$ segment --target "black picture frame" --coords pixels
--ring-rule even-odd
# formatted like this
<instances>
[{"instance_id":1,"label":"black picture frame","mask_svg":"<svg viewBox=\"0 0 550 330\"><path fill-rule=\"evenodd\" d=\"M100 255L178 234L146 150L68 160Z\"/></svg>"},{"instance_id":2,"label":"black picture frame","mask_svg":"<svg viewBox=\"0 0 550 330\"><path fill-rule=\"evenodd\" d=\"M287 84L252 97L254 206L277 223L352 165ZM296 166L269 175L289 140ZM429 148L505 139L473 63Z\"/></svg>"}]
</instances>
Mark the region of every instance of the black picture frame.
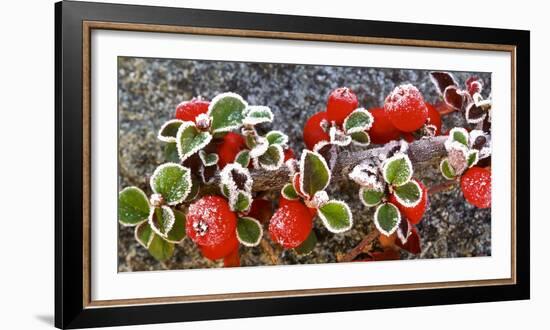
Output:
<instances>
[{"instance_id":1,"label":"black picture frame","mask_svg":"<svg viewBox=\"0 0 550 330\"><path fill-rule=\"evenodd\" d=\"M63 1L55 4L55 216L55 326L61 328L73 328L126 325L280 315L347 311L371 309L529 299L530 281L529 237L530 227L530 144L529 129L530 107L530 31L341 19L158 7ZM452 43L476 43L515 46L515 72L516 132L515 136L516 156L516 220L515 237L516 277L515 284L440 288L414 290L335 294L218 301L136 305L126 306L86 307L84 291L85 257L82 243L87 229L81 220L86 209L84 204L86 180L83 166L86 161L84 154L83 69L83 21L96 21L243 30L273 31L305 34L399 39L404 40L437 41Z\"/></svg>"}]
</instances>

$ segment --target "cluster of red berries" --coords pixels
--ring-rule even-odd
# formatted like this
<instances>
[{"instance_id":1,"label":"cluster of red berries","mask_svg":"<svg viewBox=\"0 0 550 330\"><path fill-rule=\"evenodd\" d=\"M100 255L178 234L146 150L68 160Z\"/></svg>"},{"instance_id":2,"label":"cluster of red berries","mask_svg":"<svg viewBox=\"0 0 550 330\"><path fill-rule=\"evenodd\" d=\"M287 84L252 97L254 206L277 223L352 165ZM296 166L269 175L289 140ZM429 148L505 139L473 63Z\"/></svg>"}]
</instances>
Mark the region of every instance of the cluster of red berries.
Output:
<instances>
[{"instance_id":1,"label":"cluster of red berries","mask_svg":"<svg viewBox=\"0 0 550 330\"><path fill-rule=\"evenodd\" d=\"M368 110L374 118L374 122L368 132L372 143L377 144L384 144L393 140L397 140L402 137L409 141L414 140L414 134L428 124L433 126L435 135L441 135L441 119L438 110L432 105L425 102L422 95L418 89L411 85L402 85L395 88L386 99L383 108L372 108ZM345 118L358 107L358 98L348 87L336 88L329 96L327 104L326 111L319 112L310 117L304 126L303 139L308 149L312 149L319 141L326 141L330 139L328 131L332 123L341 126Z\"/></svg>"}]
</instances>

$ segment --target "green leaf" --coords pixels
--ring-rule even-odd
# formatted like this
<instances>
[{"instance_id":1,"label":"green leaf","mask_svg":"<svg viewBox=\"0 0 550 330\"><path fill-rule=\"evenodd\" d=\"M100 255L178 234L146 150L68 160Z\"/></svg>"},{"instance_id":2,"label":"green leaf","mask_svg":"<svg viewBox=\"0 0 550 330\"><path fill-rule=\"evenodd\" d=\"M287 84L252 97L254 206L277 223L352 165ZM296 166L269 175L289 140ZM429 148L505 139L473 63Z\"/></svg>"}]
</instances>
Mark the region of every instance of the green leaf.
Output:
<instances>
[{"instance_id":1,"label":"green leaf","mask_svg":"<svg viewBox=\"0 0 550 330\"><path fill-rule=\"evenodd\" d=\"M300 197L299 196L294 187L291 183L286 183L281 190L281 193L284 198L288 200L296 200Z\"/></svg>"},{"instance_id":2,"label":"green leaf","mask_svg":"<svg viewBox=\"0 0 550 330\"><path fill-rule=\"evenodd\" d=\"M136 187L128 187L119 192L118 205L118 218L120 223L127 226L133 226L148 219L151 210L148 199L144 192L140 189Z\"/></svg>"},{"instance_id":3,"label":"green leaf","mask_svg":"<svg viewBox=\"0 0 550 330\"><path fill-rule=\"evenodd\" d=\"M444 178L448 180L453 180L456 178L456 174L454 170L450 164L448 158L445 158L441 161L440 166L440 170Z\"/></svg>"},{"instance_id":4,"label":"green leaf","mask_svg":"<svg viewBox=\"0 0 550 330\"><path fill-rule=\"evenodd\" d=\"M250 207L252 202L252 197L250 193L243 191L239 191L235 193L229 195L230 208L232 211L239 212L243 212L248 211Z\"/></svg>"},{"instance_id":5,"label":"green leaf","mask_svg":"<svg viewBox=\"0 0 550 330\"><path fill-rule=\"evenodd\" d=\"M385 160L383 164L383 174L384 178L387 183L395 186L399 186L404 184L408 182L412 177L413 171L412 165L408 156L402 153L399 153Z\"/></svg>"},{"instance_id":6,"label":"green leaf","mask_svg":"<svg viewBox=\"0 0 550 330\"><path fill-rule=\"evenodd\" d=\"M475 149L469 151L467 159L468 165L469 168L477 164L477 163L479 159L479 151Z\"/></svg>"},{"instance_id":7,"label":"green leaf","mask_svg":"<svg viewBox=\"0 0 550 330\"><path fill-rule=\"evenodd\" d=\"M212 135L208 132L202 132L196 128L194 124L190 122L184 122L180 127L177 134L176 139L178 152L180 160L183 161L191 156L208 145L212 139Z\"/></svg>"},{"instance_id":8,"label":"green leaf","mask_svg":"<svg viewBox=\"0 0 550 330\"><path fill-rule=\"evenodd\" d=\"M373 189L366 187L362 187L359 191L359 193L360 199L363 204L368 207L372 207L377 205L381 202L382 198L384 195L384 191L383 191L379 189Z\"/></svg>"},{"instance_id":9,"label":"green leaf","mask_svg":"<svg viewBox=\"0 0 550 330\"><path fill-rule=\"evenodd\" d=\"M250 149L249 154L251 158L256 158L262 155L266 152L269 147L269 143L266 138L261 136L250 134L246 136L245 141L248 148Z\"/></svg>"},{"instance_id":10,"label":"green leaf","mask_svg":"<svg viewBox=\"0 0 550 330\"><path fill-rule=\"evenodd\" d=\"M173 119L164 123L162 127L160 129L158 133L158 139L165 142L176 142L176 138L179 127L184 123L184 121L177 119Z\"/></svg>"},{"instance_id":11,"label":"green leaf","mask_svg":"<svg viewBox=\"0 0 550 330\"><path fill-rule=\"evenodd\" d=\"M243 124L248 125L256 125L262 123L268 122L272 122L274 117L269 107L265 106L248 106L246 115Z\"/></svg>"},{"instance_id":12,"label":"green leaf","mask_svg":"<svg viewBox=\"0 0 550 330\"><path fill-rule=\"evenodd\" d=\"M174 244L166 241L158 235L154 235L154 236L150 244L148 249L150 254L158 261L164 261L168 259L173 255L174 249Z\"/></svg>"},{"instance_id":13,"label":"green leaf","mask_svg":"<svg viewBox=\"0 0 550 330\"><path fill-rule=\"evenodd\" d=\"M321 206L318 210L318 214L326 228L333 233L342 233L352 228L353 222L352 214L350 208L345 202L332 200Z\"/></svg>"},{"instance_id":14,"label":"green leaf","mask_svg":"<svg viewBox=\"0 0 550 330\"><path fill-rule=\"evenodd\" d=\"M259 221L251 217L238 217L237 227L236 231L239 242L246 246L251 247L257 246L260 242L263 235L263 230L261 225Z\"/></svg>"},{"instance_id":15,"label":"green leaf","mask_svg":"<svg viewBox=\"0 0 550 330\"><path fill-rule=\"evenodd\" d=\"M271 171L276 170L281 167L284 161L284 153L282 148L279 144L275 144L269 146L265 152L265 153L258 157L258 162L261 167L266 170Z\"/></svg>"},{"instance_id":16,"label":"green leaf","mask_svg":"<svg viewBox=\"0 0 550 330\"><path fill-rule=\"evenodd\" d=\"M401 216L399 210L394 204L390 203L385 203L378 206L375 212L374 217L374 222L377 229L384 235L389 236L397 229L399 224L401 220Z\"/></svg>"},{"instance_id":17,"label":"green leaf","mask_svg":"<svg viewBox=\"0 0 550 330\"><path fill-rule=\"evenodd\" d=\"M311 230L310 234L304 242L294 249L295 252L300 255L307 255L311 253L314 249L317 243L317 237L314 231L315 230Z\"/></svg>"},{"instance_id":18,"label":"green leaf","mask_svg":"<svg viewBox=\"0 0 550 330\"><path fill-rule=\"evenodd\" d=\"M351 138L353 143L360 146L368 146L370 143L370 137L368 133L364 131L360 131L362 132L356 132L351 134Z\"/></svg>"},{"instance_id":19,"label":"green leaf","mask_svg":"<svg viewBox=\"0 0 550 330\"><path fill-rule=\"evenodd\" d=\"M199 152L199 156L204 166L212 166L217 164L219 160L219 156L215 153L213 153L207 154L204 150L200 150Z\"/></svg>"},{"instance_id":20,"label":"green leaf","mask_svg":"<svg viewBox=\"0 0 550 330\"><path fill-rule=\"evenodd\" d=\"M229 188L227 184L222 184L221 187L221 193L225 196L223 197L229 198L230 194L230 192Z\"/></svg>"},{"instance_id":21,"label":"green leaf","mask_svg":"<svg viewBox=\"0 0 550 330\"><path fill-rule=\"evenodd\" d=\"M236 155L235 160L235 162L240 164L243 168L247 168L249 166L250 162L250 154L248 150L242 150Z\"/></svg>"},{"instance_id":22,"label":"green leaf","mask_svg":"<svg viewBox=\"0 0 550 330\"><path fill-rule=\"evenodd\" d=\"M165 201L169 205L175 205L183 202L190 192L192 185L190 170L187 168L175 163L166 163L157 167L150 179L150 185L154 193L162 195Z\"/></svg>"},{"instance_id":23,"label":"green leaf","mask_svg":"<svg viewBox=\"0 0 550 330\"><path fill-rule=\"evenodd\" d=\"M287 143L288 141L288 136L280 131L275 130L268 133L267 133L266 137L270 145L276 144L283 145Z\"/></svg>"},{"instance_id":24,"label":"green leaf","mask_svg":"<svg viewBox=\"0 0 550 330\"><path fill-rule=\"evenodd\" d=\"M224 93L216 96L211 102L209 106L208 115L212 118L211 129L212 133L227 132L239 128L243 123L245 116L245 110L248 105L240 95L233 93Z\"/></svg>"},{"instance_id":25,"label":"green leaf","mask_svg":"<svg viewBox=\"0 0 550 330\"><path fill-rule=\"evenodd\" d=\"M322 156L318 153L307 150L304 150L301 157L300 168L300 190L311 198L318 191L324 190L328 185L330 181L331 175L328 165Z\"/></svg>"},{"instance_id":26,"label":"green leaf","mask_svg":"<svg viewBox=\"0 0 550 330\"><path fill-rule=\"evenodd\" d=\"M171 230L168 233L166 239L169 242L174 243L178 243L182 241L186 235L186 219L185 214L177 210L173 210L174 216L175 216L175 220Z\"/></svg>"},{"instance_id":27,"label":"green leaf","mask_svg":"<svg viewBox=\"0 0 550 330\"><path fill-rule=\"evenodd\" d=\"M359 132L367 130L372 126L374 120L372 115L366 109L360 108L355 110L345 118L343 125L344 130L346 134L350 134Z\"/></svg>"},{"instance_id":28,"label":"green leaf","mask_svg":"<svg viewBox=\"0 0 550 330\"><path fill-rule=\"evenodd\" d=\"M167 162L172 162L176 163L181 161L180 160L177 148L177 143L175 142L170 142L165 144L164 149L164 157Z\"/></svg>"},{"instance_id":29,"label":"green leaf","mask_svg":"<svg viewBox=\"0 0 550 330\"><path fill-rule=\"evenodd\" d=\"M468 138L469 134L468 134L467 130L461 127L456 127L452 129L451 129L449 133L449 137L454 141L456 141L466 146L468 146Z\"/></svg>"},{"instance_id":30,"label":"green leaf","mask_svg":"<svg viewBox=\"0 0 550 330\"><path fill-rule=\"evenodd\" d=\"M192 185L191 189L189 193L185 199L184 202L188 202L193 200L198 196L200 189L200 185L199 181L195 178L192 177Z\"/></svg>"},{"instance_id":31,"label":"green leaf","mask_svg":"<svg viewBox=\"0 0 550 330\"><path fill-rule=\"evenodd\" d=\"M149 218L148 222L154 232L161 237L166 238L173 227L175 222L175 215L173 211L170 207L166 206L162 206L160 207L156 207Z\"/></svg>"},{"instance_id":32,"label":"green leaf","mask_svg":"<svg viewBox=\"0 0 550 330\"><path fill-rule=\"evenodd\" d=\"M146 221L141 223L135 227L135 238L138 242L142 246L147 249L149 247L152 240L154 236L154 234L148 222Z\"/></svg>"},{"instance_id":33,"label":"green leaf","mask_svg":"<svg viewBox=\"0 0 550 330\"><path fill-rule=\"evenodd\" d=\"M406 207L415 207L421 201L422 197L422 189L416 181L412 180L399 187L395 187L395 196L400 204Z\"/></svg>"}]
</instances>

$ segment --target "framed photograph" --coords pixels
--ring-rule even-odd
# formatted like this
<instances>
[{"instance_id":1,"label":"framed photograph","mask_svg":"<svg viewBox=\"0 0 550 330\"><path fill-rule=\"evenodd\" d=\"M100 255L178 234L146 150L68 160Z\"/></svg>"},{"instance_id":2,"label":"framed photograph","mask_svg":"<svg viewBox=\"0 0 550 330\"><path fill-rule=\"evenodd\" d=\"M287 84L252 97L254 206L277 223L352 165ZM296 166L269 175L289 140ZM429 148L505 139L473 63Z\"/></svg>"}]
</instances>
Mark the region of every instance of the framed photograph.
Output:
<instances>
[{"instance_id":1,"label":"framed photograph","mask_svg":"<svg viewBox=\"0 0 550 330\"><path fill-rule=\"evenodd\" d=\"M122 325L509 300L529 299L529 115L529 31L230 12L63 1L56 4L56 327L69 328Z\"/></svg>"}]
</instances>

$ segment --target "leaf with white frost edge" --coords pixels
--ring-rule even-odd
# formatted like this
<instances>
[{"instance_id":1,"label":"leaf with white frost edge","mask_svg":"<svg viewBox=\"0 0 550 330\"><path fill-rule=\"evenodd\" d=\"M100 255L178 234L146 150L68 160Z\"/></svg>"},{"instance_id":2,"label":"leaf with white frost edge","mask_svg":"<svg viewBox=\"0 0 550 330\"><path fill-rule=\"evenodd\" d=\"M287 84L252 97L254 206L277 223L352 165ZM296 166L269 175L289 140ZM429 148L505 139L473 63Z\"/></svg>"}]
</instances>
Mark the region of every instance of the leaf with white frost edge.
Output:
<instances>
[{"instance_id":1,"label":"leaf with white frost edge","mask_svg":"<svg viewBox=\"0 0 550 330\"><path fill-rule=\"evenodd\" d=\"M273 171L279 169L283 165L284 159L284 152L281 146L277 144L269 146L265 153L258 157L258 160L260 167L268 171Z\"/></svg>"},{"instance_id":2,"label":"leaf with white frost edge","mask_svg":"<svg viewBox=\"0 0 550 330\"><path fill-rule=\"evenodd\" d=\"M244 119L243 124L253 126L259 124L268 122L272 122L274 117L269 107L265 106L248 106L246 112L246 116Z\"/></svg>"},{"instance_id":3,"label":"leaf with white frost edge","mask_svg":"<svg viewBox=\"0 0 550 330\"><path fill-rule=\"evenodd\" d=\"M173 120L169 120L163 124L158 133L157 138L162 141L165 142L176 142L176 138L179 128L184 122L184 121L177 119L171 119Z\"/></svg>"},{"instance_id":4,"label":"leaf with white frost edge","mask_svg":"<svg viewBox=\"0 0 550 330\"><path fill-rule=\"evenodd\" d=\"M305 193L310 199L318 191L325 190L329 183L331 178L331 173L325 159L318 153L307 150L304 150L301 155L300 168L300 181L299 190Z\"/></svg>"},{"instance_id":5,"label":"leaf with white frost edge","mask_svg":"<svg viewBox=\"0 0 550 330\"><path fill-rule=\"evenodd\" d=\"M229 92L227 93L223 93L218 95L210 102L207 114L212 118L211 126L211 130L213 133L228 132L238 128L242 125L245 118L245 113L248 106L247 102L239 95L234 93Z\"/></svg>"},{"instance_id":6,"label":"leaf with white frost edge","mask_svg":"<svg viewBox=\"0 0 550 330\"><path fill-rule=\"evenodd\" d=\"M148 222L146 221L145 221L136 226L135 229L134 235L137 242L142 246L147 249L150 245L151 242L154 236L154 234Z\"/></svg>"},{"instance_id":7,"label":"leaf with white frost edge","mask_svg":"<svg viewBox=\"0 0 550 330\"><path fill-rule=\"evenodd\" d=\"M394 188L395 197L400 204L408 208L417 206L420 202L422 198L422 190L419 184L415 180L411 180L403 185Z\"/></svg>"},{"instance_id":8,"label":"leaf with white frost edge","mask_svg":"<svg viewBox=\"0 0 550 330\"><path fill-rule=\"evenodd\" d=\"M352 143L358 146L365 147L369 145L370 143L370 137L368 133L364 131L360 131L362 132L356 132L351 134L350 136L352 140Z\"/></svg>"},{"instance_id":9,"label":"leaf with white frost edge","mask_svg":"<svg viewBox=\"0 0 550 330\"><path fill-rule=\"evenodd\" d=\"M451 141L455 141L460 143L467 147L468 145L469 135L467 130L461 127L455 127L450 130L449 134L449 138Z\"/></svg>"},{"instance_id":10,"label":"leaf with white frost edge","mask_svg":"<svg viewBox=\"0 0 550 330\"><path fill-rule=\"evenodd\" d=\"M401 215L398 209L394 204L390 203L385 203L378 206L375 212L374 217L374 222L376 227L380 232L386 236L389 236L394 233L397 229L401 220Z\"/></svg>"},{"instance_id":11,"label":"leaf with white frost edge","mask_svg":"<svg viewBox=\"0 0 550 330\"><path fill-rule=\"evenodd\" d=\"M287 135L278 130L275 130L268 132L265 137L270 145L276 144L283 145L287 144L289 139Z\"/></svg>"},{"instance_id":12,"label":"leaf with white frost edge","mask_svg":"<svg viewBox=\"0 0 550 330\"><path fill-rule=\"evenodd\" d=\"M358 185L370 188L370 189L383 190L385 185L384 183L380 181L378 173L378 168L374 165L370 163L361 163L353 168L351 172L348 174L349 178L358 184Z\"/></svg>"},{"instance_id":13,"label":"leaf with white frost edge","mask_svg":"<svg viewBox=\"0 0 550 330\"><path fill-rule=\"evenodd\" d=\"M166 241L161 237L157 235L153 234L153 238L149 246L148 250L151 255L158 261L164 261L168 259L173 255L174 249L174 244Z\"/></svg>"},{"instance_id":14,"label":"leaf with white frost edge","mask_svg":"<svg viewBox=\"0 0 550 330\"><path fill-rule=\"evenodd\" d=\"M352 142L352 138L348 135L347 135L342 131L333 126L329 130L330 143L336 145L341 146L343 147L348 145Z\"/></svg>"},{"instance_id":15,"label":"leaf with white frost edge","mask_svg":"<svg viewBox=\"0 0 550 330\"><path fill-rule=\"evenodd\" d=\"M252 196L250 192L243 191L241 190L236 191L238 192L230 193L229 200L230 209L235 212L246 212L250 209L252 202Z\"/></svg>"},{"instance_id":16,"label":"leaf with white frost edge","mask_svg":"<svg viewBox=\"0 0 550 330\"><path fill-rule=\"evenodd\" d=\"M470 150L467 159L468 163L468 167L470 168L477 164L477 163L479 159L479 151L474 149L472 150Z\"/></svg>"},{"instance_id":17,"label":"leaf with white frost edge","mask_svg":"<svg viewBox=\"0 0 550 330\"><path fill-rule=\"evenodd\" d=\"M120 223L125 226L134 226L144 221L146 221L150 214L151 210L148 198L142 190L136 187L128 187L119 192L118 203L118 218Z\"/></svg>"},{"instance_id":18,"label":"leaf with white frost edge","mask_svg":"<svg viewBox=\"0 0 550 330\"><path fill-rule=\"evenodd\" d=\"M212 166L217 164L219 160L219 156L215 153L213 153L207 154L204 150L200 150L199 152L199 156L204 166Z\"/></svg>"},{"instance_id":19,"label":"leaf with white frost edge","mask_svg":"<svg viewBox=\"0 0 550 330\"><path fill-rule=\"evenodd\" d=\"M259 136L250 136L252 137L247 137L247 142L254 138L254 142L250 142L250 144L249 148L251 148L249 153L251 158L256 158L262 155L266 152L269 147L269 143L266 138Z\"/></svg>"},{"instance_id":20,"label":"leaf with white frost edge","mask_svg":"<svg viewBox=\"0 0 550 330\"><path fill-rule=\"evenodd\" d=\"M363 204L364 205L368 207L372 207L378 205L382 200L383 195L384 197L384 191L381 189L374 189L365 187L361 187L359 191L359 194L360 200Z\"/></svg>"},{"instance_id":21,"label":"leaf with white frost edge","mask_svg":"<svg viewBox=\"0 0 550 330\"><path fill-rule=\"evenodd\" d=\"M440 166L440 171L445 179L449 180L453 180L456 178L456 174L454 170L450 164L447 158L445 158L441 161Z\"/></svg>"},{"instance_id":22,"label":"leaf with white frost edge","mask_svg":"<svg viewBox=\"0 0 550 330\"><path fill-rule=\"evenodd\" d=\"M253 181L250 173L247 168L243 168L239 163L230 163L225 166L220 173L220 182L222 190L225 189L222 187L226 186L229 192L227 197L229 197L239 190L251 192Z\"/></svg>"},{"instance_id":23,"label":"leaf with white frost edge","mask_svg":"<svg viewBox=\"0 0 550 330\"><path fill-rule=\"evenodd\" d=\"M150 185L154 193L162 195L165 201L169 205L175 205L183 202L190 192L192 187L192 183L190 170L187 168L175 163L166 163L157 167L150 179Z\"/></svg>"},{"instance_id":24,"label":"leaf with white frost edge","mask_svg":"<svg viewBox=\"0 0 550 330\"><path fill-rule=\"evenodd\" d=\"M236 234L237 232L237 238L240 243L248 247L253 247L259 245L263 235L263 230L262 226L259 221L251 217L239 217L237 223Z\"/></svg>"},{"instance_id":25,"label":"leaf with white frost edge","mask_svg":"<svg viewBox=\"0 0 550 330\"><path fill-rule=\"evenodd\" d=\"M402 244L406 244L407 241L410 236L412 231L412 227L409 221L404 218L400 223L397 230L397 235L400 240Z\"/></svg>"},{"instance_id":26,"label":"leaf with white frost edge","mask_svg":"<svg viewBox=\"0 0 550 330\"><path fill-rule=\"evenodd\" d=\"M299 196L294 187L291 183L286 183L281 190L281 194L285 199L290 200L295 200L299 199Z\"/></svg>"},{"instance_id":27,"label":"leaf with white frost edge","mask_svg":"<svg viewBox=\"0 0 550 330\"><path fill-rule=\"evenodd\" d=\"M170 207L163 205L164 206L154 208L154 209L149 218L148 222L152 229L155 233L163 238L167 237L168 233L172 228L175 222L175 216L173 211Z\"/></svg>"},{"instance_id":28,"label":"leaf with white frost edge","mask_svg":"<svg viewBox=\"0 0 550 330\"><path fill-rule=\"evenodd\" d=\"M350 134L364 131L370 129L374 121L373 115L366 110L367 109L362 108L358 108L348 115L345 119L343 123L343 127L346 134Z\"/></svg>"},{"instance_id":29,"label":"leaf with white frost edge","mask_svg":"<svg viewBox=\"0 0 550 330\"><path fill-rule=\"evenodd\" d=\"M249 150L240 150L235 157L235 162L240 164L243 168L247 168L249 166L250 162L250 155Z\"/></svg>"},{"instance_id":30,"label":"leaf with white frost edge","mask_svg":"<svg viewBox=\"0 0 550 330\"><path fill-rule=\"evenodd\" d=\"M195 125L191 122L184 122L179 128L177 134L176 139L178 154L182 162L198 151L202 149L208 145L212 139L212 135L208 132L202 132L197 129Z\"/></svg>"},{"instance_id":31,"label":"leaf with white frost edge","mask_svg":"<svg viewBox=\"0 0 550 330\"><path fill-rule=\"evenodd\" d=\"M165 240L172 243L177 243L182 242L186 235L186 217L184 213L177 210L173 210L174 215L175 219L174 223L171 229L167 234Z\"/></svg>"},{"instance_id":32,"label":"leaf with white frost edge","mask_svg":"<svg viewBox=\"0 0 550 330\"><path fill-rule=\"evenodd\" d=\"M465 113L465 117L468 123L473 124L477 124L481 122L485 119L487 115L487 111L484 110L481 106L477 106L474 102L472 102L467 105Z\"/></svg>"},{"instance_id":33,"label":"leaf with white frost edge","mask_svg":"<svg viewBox=\"0 0 550 330\"><path fill-rule=\"evenodd\" d=\"M458 83L452 74L448 72L440 71L432 71L429 76L432 82L436 88L439 94L442 96L444 91L447 87L453 85L458 87Z\"/></svg>"},{"instance_id":34,"label":"leaf with white frost edge","mask_svg":"<svg viewBox=\"0 0 550 330\"><path fill-rule=\"evenodd\" d=\"M317 214L322 221L325 226L330 232L335 233L342 233L352 228L353 224L353 217L351 211L349 207L345 202L341 201L334 200L330 200L320 207L319 206Z\"/></svg>"},{"instance_id":35,"label":"leaf with white frost edge","mask_svg":"<svg viewBox=\"0 0 550 330\"><path fill-rule=\"evenodd\" d=\"M411 178L413 173L413 169L412 164L408 156L403 153L399 153L385 160L382 165L382 171L384 179L387 183L395 186L399 186L404 184L408 182Z\"/></svg>"}]
</instances>

